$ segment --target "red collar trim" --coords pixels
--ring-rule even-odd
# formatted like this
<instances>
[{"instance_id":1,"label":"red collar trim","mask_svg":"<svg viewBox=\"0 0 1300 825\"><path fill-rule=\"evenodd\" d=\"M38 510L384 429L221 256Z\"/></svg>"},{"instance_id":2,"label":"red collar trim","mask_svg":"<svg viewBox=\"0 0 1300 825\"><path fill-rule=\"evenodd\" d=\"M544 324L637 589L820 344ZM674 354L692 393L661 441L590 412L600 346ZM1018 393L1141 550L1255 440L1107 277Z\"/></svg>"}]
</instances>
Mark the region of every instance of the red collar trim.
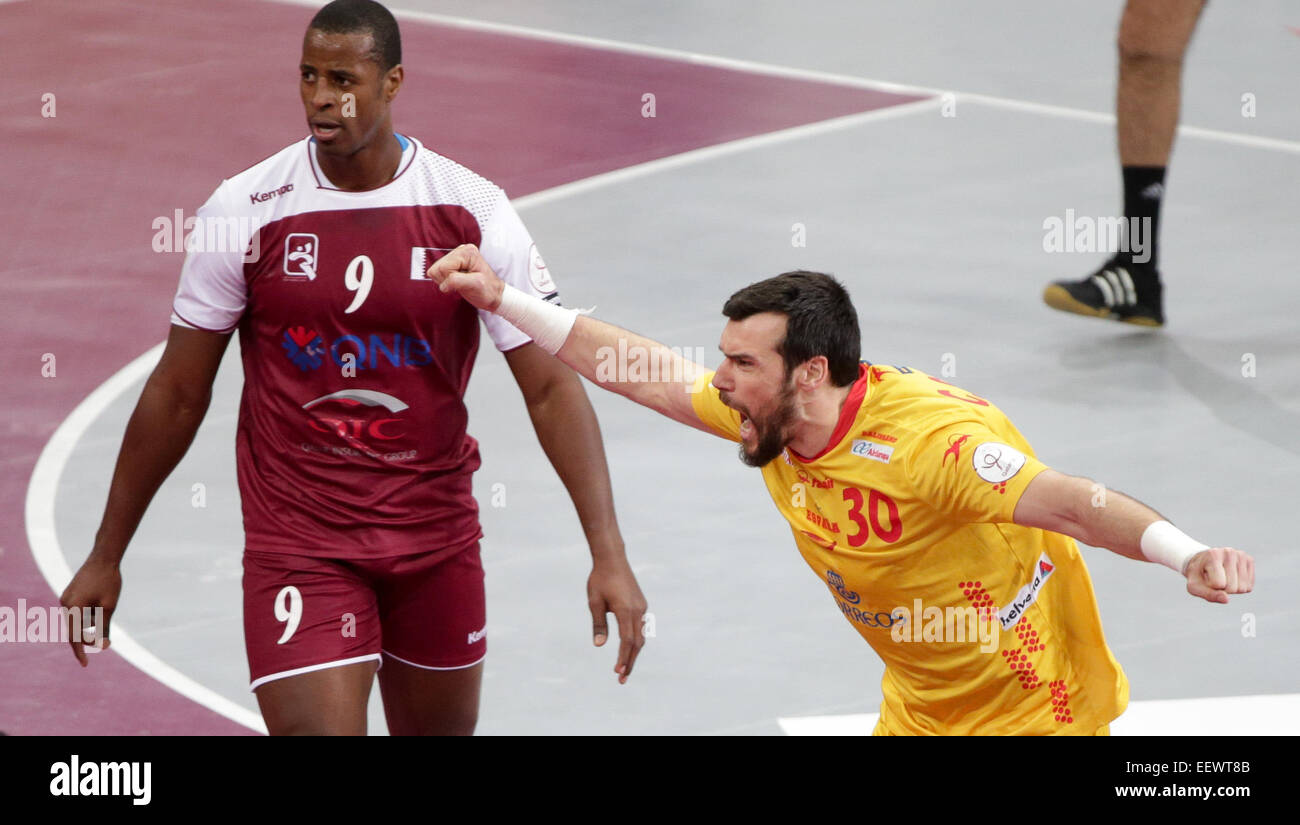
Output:
<instances>
[{"instance_id":1,"label":"red collar trim","mask_svg":"<svg viewBox=\"0 0 1300 825\"><path fill-rule=\"evenodd\" d=\"M826 447L814 457L804 457L791 448L787 448L789 453L797 460L805 463L815 461L823 457L837 447L851 429L869 387L868 366L864 363L859 366L859 377L854 383L844 403L835 429Z\"/></svg>"}]
</instances>

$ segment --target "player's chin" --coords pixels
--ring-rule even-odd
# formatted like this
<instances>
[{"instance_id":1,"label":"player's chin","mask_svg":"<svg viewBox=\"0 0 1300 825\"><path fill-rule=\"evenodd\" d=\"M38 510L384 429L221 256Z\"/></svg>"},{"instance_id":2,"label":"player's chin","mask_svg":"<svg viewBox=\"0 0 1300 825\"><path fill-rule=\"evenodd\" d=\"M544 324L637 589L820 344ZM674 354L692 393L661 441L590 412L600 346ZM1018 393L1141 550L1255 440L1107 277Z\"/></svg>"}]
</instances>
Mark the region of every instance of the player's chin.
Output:
<instances>
[{"instance_id":1,"label":"player's chin","mask_svg":"<svg viewBox=\"0 0 1300 825\"><path fill-rule=\"evenodd\" d=\"M739 445L738 453L741 461L749 467L762 468L779 456L784 448L778 440L764 437L756 432L748 438L743 438Z\"/></svg>"}]
</instances>

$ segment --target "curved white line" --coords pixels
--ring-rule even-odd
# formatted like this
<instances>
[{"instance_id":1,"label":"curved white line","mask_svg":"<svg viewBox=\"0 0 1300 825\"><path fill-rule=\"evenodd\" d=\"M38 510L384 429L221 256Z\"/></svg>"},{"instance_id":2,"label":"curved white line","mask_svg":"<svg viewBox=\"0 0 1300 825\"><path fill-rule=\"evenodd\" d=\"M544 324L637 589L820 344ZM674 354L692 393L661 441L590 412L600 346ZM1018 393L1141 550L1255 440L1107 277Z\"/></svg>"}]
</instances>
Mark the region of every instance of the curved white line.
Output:
<instances>
[{"instance_id":1,"label":"curved white line","mask_svg":"<svg viewBox=\"0 0 1300 825\"><path fill-rule=\"evenodd\" d=\"M55 495L62 472L77 443L96 418L134 383L149 374L160 358L165 344L159 344L128 364L90 394L57 429L41 453L29 483L25 508L25 518L29 544L39 569L56 594L61 593L73 576L58 542L54 514ZM870 121L910 114L937 106L937 100L924 100L821 121L704 147L543 190L511 201L521 210L654 173L692 163ZM112 649L140 670L192 700L236 722L261 733L267 733L261 717L172 668L134 640L119 622L112 625Z\"/></svg>"},{"instance_id":2,"label":"curved white line","mask_svg":"<svg viewBox=\"0 0 1300 825\"><path fill-rule=\"evenodd\" d=\"M29 483L25 506L25 519L29 544L39 569L56 594L64 591L72 576L57 539L54 517L55 492L63 470L77 442L97 417L132 384L149 373L159 360L165 344L159 344L134 360L89 395L57 429L41 453ZM533 193L512 201L520 210L645 175L736 152L801 138L878 119L886 119L930 109L940 102L934 98L811 123L693 150ZM943 90L666 49L426 13L395 10L396 16L461 27L514 34L760 73L822 81L902 93L941 95ZM267 733L261 717L173 669L134 640L120 624L114 624L112 649L143 672L190 699L256 732ZM1096 122L1114 122L1114 115L983 95L960 93L961 97L994 106ZM1288 152L1300 152L1300 143L1180 125L1180 134ZM274 0L303 5L315 0ZM798 720L780 719L783 727Z\"/></svg>"},{"instance_id":3,"label":"curved white line","mask_svg":"<svg viewBox=\"0 0 1300 825\"><path fill-rule=\"evenodd\" d=\"M25 519L28 541L39 570L56 594L61 594L73 577L58 541L55 520L55 500L58 484L67 463L78 442L97 417L136 382L148 375L160 358L165 344L159 344L131 362L85 398L55 431L39 457L29 483L25 504ZM260 715L243 707L177 671L139 644L120 623L113 622L110 648L140 670L180 694L231 720L260 733L267 732Z\"/></svg>"}]
</instances>

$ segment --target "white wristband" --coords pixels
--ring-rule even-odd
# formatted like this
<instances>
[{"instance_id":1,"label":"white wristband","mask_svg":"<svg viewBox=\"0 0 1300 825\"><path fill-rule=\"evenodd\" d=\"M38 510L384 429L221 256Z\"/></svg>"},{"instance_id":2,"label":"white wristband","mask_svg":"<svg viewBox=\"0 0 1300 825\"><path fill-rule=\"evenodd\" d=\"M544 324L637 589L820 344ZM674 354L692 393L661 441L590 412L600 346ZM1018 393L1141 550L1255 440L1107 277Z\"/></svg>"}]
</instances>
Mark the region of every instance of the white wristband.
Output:
<instances>
[{"instance_id":1,"label":"white wristband","mask_svg":"<svg viewBox=\"0 0 1300 825\"><path fill-rule=\"evenodd\" d=\"M552 355L556 354L564 344L576 320L578 310L560 307L525 293L509 284L505 284L500 304L494 312L531 338L540 347Z\"/></svg>"},{"instance_id":2,"label":"white wristband","mask_svg":"<svg viewBox=\"0 0 1300 825\"><path fill-rule=\"evenodd\" d=\"M1184 575L1188 561L1196 554L1209 547L1191 538L1169 522L1161 520L1153 523L1146 528L1140 539L1140 547L1143 554L1150 561L1162 564Z\"/></svg>"}]
</instances>

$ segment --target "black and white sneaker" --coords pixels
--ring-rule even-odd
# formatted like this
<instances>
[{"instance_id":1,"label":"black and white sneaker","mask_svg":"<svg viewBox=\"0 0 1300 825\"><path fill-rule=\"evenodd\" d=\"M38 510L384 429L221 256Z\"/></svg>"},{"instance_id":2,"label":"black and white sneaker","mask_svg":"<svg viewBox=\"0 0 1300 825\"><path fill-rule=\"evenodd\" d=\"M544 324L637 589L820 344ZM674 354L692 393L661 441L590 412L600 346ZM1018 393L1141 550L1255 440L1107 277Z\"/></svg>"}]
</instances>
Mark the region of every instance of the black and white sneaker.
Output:
<instances>
[{"instance_id":1,"label":"black and white sneaker","mask_svg":"<svg viewBox=\"0 0 1300 825\"><path fill-rule=\"evenodd\" d=\"M1129 263L1113 258L1098 271L1079 281L1057 281L1046 287L1042 298L1048 306L1061 311L1099 318L1108 318L1137 325L1159 327L1164 325L1162 305L1162 288L1157 271L1147 266Z\"/></svg>"}]
</instances>

